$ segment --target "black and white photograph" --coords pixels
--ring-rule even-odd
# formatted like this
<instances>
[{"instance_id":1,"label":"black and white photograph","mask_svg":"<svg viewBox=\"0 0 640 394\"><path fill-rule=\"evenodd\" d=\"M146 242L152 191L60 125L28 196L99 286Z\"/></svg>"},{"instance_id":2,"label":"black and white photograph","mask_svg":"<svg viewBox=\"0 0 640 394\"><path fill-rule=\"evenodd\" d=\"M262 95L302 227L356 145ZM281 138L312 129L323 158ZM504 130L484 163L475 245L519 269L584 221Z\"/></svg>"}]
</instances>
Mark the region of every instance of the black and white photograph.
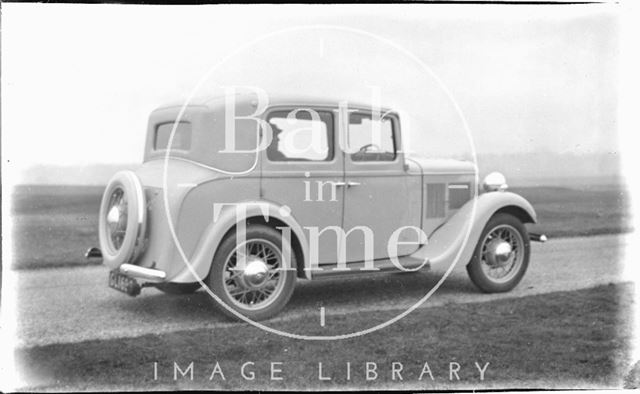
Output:
<instances>
[{"instance_id":1,"label":"black and white photograph","mask_svg":"<svg viewBox=\"0 0 640 394\"><path fill-rule=\"evenodd\" d=\"M580 2L458 1L374 4L227 4L1 3L2 260L0 389L4 392L223 391L475 391L640 389L639 237L640 181L637 175L640 85L638 48L640 5L629 1Z\"/></svg>"}]
</instances>

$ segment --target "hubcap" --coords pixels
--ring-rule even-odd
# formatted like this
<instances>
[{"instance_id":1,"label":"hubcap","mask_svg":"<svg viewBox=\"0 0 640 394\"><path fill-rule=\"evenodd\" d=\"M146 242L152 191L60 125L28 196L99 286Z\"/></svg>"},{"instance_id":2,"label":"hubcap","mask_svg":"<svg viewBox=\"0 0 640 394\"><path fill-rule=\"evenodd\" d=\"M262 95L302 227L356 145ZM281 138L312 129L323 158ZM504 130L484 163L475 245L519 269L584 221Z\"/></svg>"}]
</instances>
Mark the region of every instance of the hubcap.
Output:
<instances>
[{"instance_id":1,"label":"hubcap","mask_svg":"<svg viewBox=\"0 0 640 394\"><path fill-rule=\"evenodd\" d=\"M269 270L267 264L262 260L256 256L251 256L251 260L247 264L242 274L242 277L247 285L254 288L258 288L265 284L268 277L268 272Z\"/></svg>"},{"instance_id":2,"label":"hubcap","mask_svg":"<svg viewBox=\"0 0 640 394\"><path fill-rule=\"evenodd\" d=\"M524 260L524 241L519 231L510 225L504 224L495 227L487 233L483 241L481 255L481 266L483 270L492 281L499 283L503 283L512 279L518 272Z\"/></svg>"},{"instance_id":3,"label":"hubcap","mask_svg":"<svg viewBox=\"0 0 640 394\"><path fill-rule=\"evenodd\" d=\"M507 262L513 253L513 249L509 243L501 239L492 239L488 244L486 253L487 263L492 266L498 266Z\"/></svg>"},{"instance_id":4,"label":"hubcap","mask_svg":"<svg viewBox=\"0 0 640 394\"><path fill-rule=\"evenodd\" d=\"M120 214L119 209L115 206L113 206L107 215L107 221L110 225L114 225L118 223L120 218Z\"/></svg>"},{"instance_id":5,"label":"hubcap","mask_svg":"<svg viewBox=\"0 0 640 394\"><path fill-rule=\"evenodd\" d=\"M237 246L228 256L226 260L223 273L224 289L228 297L235 306L245 310L252 310L261 309L273 303L284 289L285 277L283 273L283 262L281 250L273 243L264 239L247 240L243 245Z\"/></svg>"}]
</instances>

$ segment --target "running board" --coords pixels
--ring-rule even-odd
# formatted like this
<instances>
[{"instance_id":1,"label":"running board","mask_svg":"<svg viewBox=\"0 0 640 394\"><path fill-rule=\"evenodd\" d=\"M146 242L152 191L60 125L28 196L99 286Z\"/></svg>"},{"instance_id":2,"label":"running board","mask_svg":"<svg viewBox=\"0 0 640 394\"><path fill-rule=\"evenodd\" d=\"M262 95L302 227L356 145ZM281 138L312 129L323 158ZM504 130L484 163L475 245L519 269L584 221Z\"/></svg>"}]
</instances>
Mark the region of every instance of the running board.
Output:
<instances>
[{"instance_id":1,"label":"running board","mask_svg":"<svg viewBox=\"0 0 640 394\"><path fill-rule=\"evenodd\" d=\"M398 262L405 270L401 269L389 259L381 259L372 261L374 269L368 268L364 262L359 262L347 263L345 268L339 269L337 264L330 264L322 265L310 271L313 279L322 278L328 278L337 276L354 275L361 275L390 272L409 272L417 270L425 270L429 269L430 265L422 260L406 256L398 258Z\"/></svg>"}]
</instances>

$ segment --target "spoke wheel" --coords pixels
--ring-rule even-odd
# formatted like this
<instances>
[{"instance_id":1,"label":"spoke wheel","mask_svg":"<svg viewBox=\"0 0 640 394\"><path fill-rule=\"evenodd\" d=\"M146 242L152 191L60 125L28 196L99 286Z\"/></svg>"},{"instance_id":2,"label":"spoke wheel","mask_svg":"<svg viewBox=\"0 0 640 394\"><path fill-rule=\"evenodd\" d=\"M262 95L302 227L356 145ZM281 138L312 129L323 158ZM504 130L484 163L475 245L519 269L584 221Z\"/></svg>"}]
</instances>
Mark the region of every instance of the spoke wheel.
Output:
<instances>
[{"instance_id":1,"label":"spoke wheel","mask_svg":"<svg viewBox=\"0 0 640 394\"><path fill-rule=\"evenodd\" d=\"M104 191L100 207L99 218L98 236L104 264L113 270L125 263L135 263L138 258L144 251L146 244L146 199L143 186L136 174L131 171L122 171L117 173L112 177Z\"/></svg>"},{"instance_id":2,"label":"spoke wheel","mask_svg":"<svg viewBox=\"0 0 640 394\"><path fill-rule=\"evenodd\" d=\"M245 309L261 309L275 301L284 288L284 275L281 275L283 266L282 253L278 247L269 241L262 239L246 241L243 245L238 245L226 258L223 275L224 281L224 290L231 301L239 307Z\"/></svg>"},{"instance_id":3,"label":"spoke wheel","mask_svg":"<svg viewBox=\"0 0 640 394\"><path fill-rule=\"evenodd\" d=\"M126 195L124 191L121 187L117 187L110 195L107 211L107 215L105 223L110 247L117 252L121 247L126 234L128 217L128 204Z\"/></svg>"},{"instance_id":4,"label":"spoke wheel","mask_svg":"<svg viewBox=\"0 0 640 394\"><path fill-rule=\"evenodd\" d=\"M216 304L221 311L233 318L238 318L235 314L228 310L225 305L235 310L245 316L254 320L260 320L270 318L282 310L290 298L294 289L296 272L294 252L284 254L282 250L291 250L289 245L283 245L281 233L272 228L262 225L252 225L247 227L246 241L237 245L235 232L226 236L215 254L208 280L208 284L212 291L220 298L224 305ZM290 254L292 260L290 264L286 264L285 257Z\"/></svg>"},{"instance_id":5,"label":"spoke wheel","mask_svg":"<svg viewBox=\"0 0 640 394\"><path fill-rule=\"evenodd\" d=\"M496 227L487 234L482 242L482 250L480 256L481 262L481 266L486 275L492 278L495 282L504 283L512 279L518 272L518 270L524 260L524 242L520 233L512 226L507 224L503 224Z\"/></svg>"},{"instance_id":6,"label":"spoke wheel","mask_svg":"<svg viewBox=\"0 0 640 394\"><path fill-rule=\"evenodd\" d=\"M472 282L482 290L486 292L504 292L512 289L519 283L527 269L529 261L530 247L527 230L520 220L509 214L500 213L493 216L486 225L483 231L467 269Z\"/></svg>"}]
</instances>

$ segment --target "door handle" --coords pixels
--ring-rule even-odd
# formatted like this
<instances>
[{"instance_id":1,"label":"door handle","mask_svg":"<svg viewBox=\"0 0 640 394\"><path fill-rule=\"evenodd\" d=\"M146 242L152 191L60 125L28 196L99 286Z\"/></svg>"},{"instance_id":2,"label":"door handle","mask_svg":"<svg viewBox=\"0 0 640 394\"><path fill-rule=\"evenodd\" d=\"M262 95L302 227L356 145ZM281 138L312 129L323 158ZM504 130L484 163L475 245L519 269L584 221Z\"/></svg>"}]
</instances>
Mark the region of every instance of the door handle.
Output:
<instances>
[{"instance_id":1,"label":"door handle","mask_svg":"<svg viewBox=\"0 0 640 394\"><path fill-rule=\"evenodd\" d=\"M337 187L341 187L345 186L347 187L358 186L361 184L358 182L354 182L348 181L350 182L345 182L339 181L341 182L333 182L333 184Z\"/></svg>"}]
</instances>

